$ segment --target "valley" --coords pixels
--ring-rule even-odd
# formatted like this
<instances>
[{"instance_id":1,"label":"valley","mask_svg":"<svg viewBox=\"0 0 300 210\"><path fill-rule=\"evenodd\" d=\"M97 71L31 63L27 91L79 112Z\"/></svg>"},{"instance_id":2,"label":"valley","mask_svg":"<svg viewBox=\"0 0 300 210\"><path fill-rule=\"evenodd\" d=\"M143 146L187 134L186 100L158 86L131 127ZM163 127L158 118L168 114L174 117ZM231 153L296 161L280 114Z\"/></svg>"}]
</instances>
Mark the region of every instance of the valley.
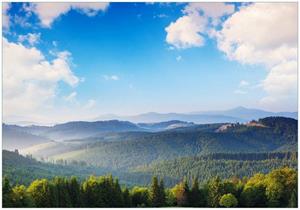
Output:
<instances>
[{"instance_id":1,"label":"valley","mask_svg":"<svg viewBox=\"0 0 300 210\"><path fill-rule=\"evenodd\" d=\"M92 174L99 175L112 174L119 177L122 183L126 185L140 185L145 186L150 183L152 175L158 176L164 179L167 186L172 186L185 177L191 180L196 176L201 184L217 175L223 178L250 176L258 172L267 173L271 170L285 166L297 169L297 120L284 117L268 117L244 123L222 123L200 124L176 120L156 123L136 123L116 120L89 122L71 122L49 126L20 126L3 124L4 149L3 154L3 172L12 179L13 183L26 184L36 178L50 178L56 176L68 176L75 175L82 180ZM15 138L17 133L20 138Z\"/></svg>"}]
</instances>

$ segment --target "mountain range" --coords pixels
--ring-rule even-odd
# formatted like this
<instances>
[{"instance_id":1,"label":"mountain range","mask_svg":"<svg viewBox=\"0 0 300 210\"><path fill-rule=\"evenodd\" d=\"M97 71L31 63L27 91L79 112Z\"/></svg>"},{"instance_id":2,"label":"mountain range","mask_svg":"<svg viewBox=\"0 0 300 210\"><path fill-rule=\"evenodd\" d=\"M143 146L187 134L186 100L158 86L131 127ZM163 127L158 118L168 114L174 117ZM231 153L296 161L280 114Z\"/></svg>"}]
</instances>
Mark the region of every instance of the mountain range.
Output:
<instances>
[{"instance_id":1,"label":"mountain range","mask_svg":"<svg viewBox=\"0 0 300 210\"><path fill-rule=\"evenodd\" d=\"M166 121L177 120L191 122L199 124L212 123L219 123L232 122L232 123L239 122L246 122L252 120L258 120L256 119L272 116L276 116L287 117L297 119L299 114L296 112L271 112L258 109L251 109L240 106L232 109L221 111L205 111L201 112L181 113L161 113L151 112L137 115L129 116L120 116L111 114L109 115L103 115L98 117L92 120L110 120L114 119L119 120L124 120L136 123L150 123Z\"/></svg>"},{"instance_id":2,"label":"mountain range","mask_svg":"<svg viewBox=\"0 0 300 210\"><path fill-rule=\"evenodd\" d=\"M272 160L256 160L257 154L250 155L250 153L264 153L268 159L270 153L278 153L297 152L298 130L297 131L298 121L292 118L280 117L268 117L246 123L224 123L198 124L176 120L156 123L133 123L126 121L111 120L107 121L85 122L80 121L60 124L53 126L20 126L3 124L3 149L13 150L18 149L20 154L28 155L48 163L57 163L67 165L76 162L103 171L123 174L123 178L135 184L138 176L139 183L145 183L149 181L152 174L160 174L168 180L173 180L181 175L204 174L203 181L214 174L214 170L218 169L220 174L223 169L227 169L234 173L237 169L240 175L247 175L250 169L255 168L255 171L267 171L273 168L289 164L296 168L295 161L291 162L283 155L282 160L277 160L275 156ZM214 161L197 159L200 156L206 156L212 154L219 154L220 159ZM231 160L229 154L236 154L237 160ZM44 165L38 165L43 168L48 167ZM30 166L26 170L29 174ZM43 173L41 168L38 173ZM205 170L210 172L200 173ZM15 173L9 169L9 173ZM177 171L181 171L178 175Z\"/></svg>"}]
</instances>

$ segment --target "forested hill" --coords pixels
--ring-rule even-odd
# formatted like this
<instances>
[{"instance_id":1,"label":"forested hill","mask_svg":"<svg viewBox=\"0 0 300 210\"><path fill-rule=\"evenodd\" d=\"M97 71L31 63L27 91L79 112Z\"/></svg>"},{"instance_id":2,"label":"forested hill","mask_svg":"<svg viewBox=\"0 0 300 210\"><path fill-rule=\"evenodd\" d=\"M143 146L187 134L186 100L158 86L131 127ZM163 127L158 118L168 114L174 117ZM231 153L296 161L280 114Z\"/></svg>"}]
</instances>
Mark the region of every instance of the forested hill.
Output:
<instances>
[{"instance_id":1,"label":"forested hill","mask_svg":"<svg viewBox=\"0 0 300 210\"><path fill-rule=\"evenodd\" d=\"M3 150L3 175L8 177L13 184L23 184L27 185L35 179L46 178L50 179L56 176L60 176L69 177L73 175L77 176L79 180L83 180L90 175L99 175L112 174L119 177L122 183L128 186L137 185L145 186L149 184L153 175L163 178L166 186L172 186L178 182L184 177L191 181L194 176L198 178L200 184L204 183L209 179L213 178L216 174L222 178L230 178L234 176L242 178L244 176L251 176L257 172L267 173L274 169L286 166L297 169L297 153L287 152L265 153L235 153L231 154L225 153L218 153L195 157L188 157L165 161L158 162L148 165L144 165L133 168L127 171L96 167L89 165L85 162L75 161L70 162L59 160L52 163L48 163L36 160L29 156L25 157L17 153Z\"/></svg>"},{"instance_id":2,"label":"forested hill","mask_svg":"<svg viewBox=\"0 0 300 210\"><path fill-rule=\"evenodd\" d=\"M169 160L180 157L203 155L213 153L241 153L291 151L297 151L297 120L279 117L281 118L266 118L246 124L220 124L198 125L153 133L143 132L108 133L101 137L90 139L81 139L74 141L57 142L50 145L39 145L37 150L36 147L29 148L23 151L24 154L32 154L33 156L51 159L76 160L81 160L96 166L117 170L121 169L124 170L141 165L149 164L154 161Z\"/></svg>"}]
</instances>

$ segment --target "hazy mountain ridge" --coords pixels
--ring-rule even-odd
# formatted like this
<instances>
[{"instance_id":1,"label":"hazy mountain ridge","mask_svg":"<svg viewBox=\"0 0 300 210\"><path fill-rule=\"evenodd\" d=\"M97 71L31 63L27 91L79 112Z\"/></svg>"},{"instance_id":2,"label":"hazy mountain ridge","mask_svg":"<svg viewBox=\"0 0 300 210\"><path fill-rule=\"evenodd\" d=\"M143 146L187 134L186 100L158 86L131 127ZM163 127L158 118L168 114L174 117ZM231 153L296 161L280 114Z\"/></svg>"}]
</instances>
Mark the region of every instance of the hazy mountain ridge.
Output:
<instances>
[{"instance_id":1,"label":"hazy mountain ridge","mask_svg":"<svg viewBox=\"0 0 300 210\"><path fill-rule=\"evenodd\" d=\"M111 133L104 136L106 140L96 138L90 142L83 139L76 142L70 141L57 143L56 148L67 147L65 152L55 152L55 149L46 147L38 152L34 152L31 147L21 152L33 154L34 156L43 157L50 151L54 151L54 153L51 152L50 158L72 160L81 160L100 167L116 169L126 169L160 160L171 159L178 157L214 153L228 153L239 152L243 153L254 152L295 151L297 148L297 120L279 117L264 118L258 122L266 125L262 127L254 126L249 126L242 124L235 124L235 126L223 132L216 132L216 129L222 125L218 124L204 125L197 125L184 128L155 132L125 132L117 134ZM113 140L110 140L112 135Z\"/></svg>"},{"instance_id":2,"label":"hazy mountain ridge","mask_svg":"<svg viewBox=\"0 0 300 210\"><path fill-rule=\"evenodd\" d=\"M2 140L3 149L13 150L16 149L21 149L33 146L37 144L39 144L52 141L48 138L43 136L35 135L22 129L21 128L20 130L18 126L12 126L4 124L3 124L2 128L3 136L2 135L3 142Z\"/></svg>"},{"instance_id":3,"label":"hazy mountain ridge","mask_svg":"<svg viewBox=\"0 0 300 210\"><path fill-rule=\"evenodd\" d=\"M240 106L232 109L221 111L208 111L185 113L161 113L151 112L138 115L130 116L107 115L103 115L96 118L93 120L112 120L110 119L127 120L136 123L155 123L164 121L168 121L177 120L191 122L200 124L213 123L225 123L246 122L252 120L258 120L259 118L263 118L273 116L289 117L290 118L298 119L298 112L274 112L266 111L258 109L253 109L242 107Z\"/></svg>"}]
</instances>

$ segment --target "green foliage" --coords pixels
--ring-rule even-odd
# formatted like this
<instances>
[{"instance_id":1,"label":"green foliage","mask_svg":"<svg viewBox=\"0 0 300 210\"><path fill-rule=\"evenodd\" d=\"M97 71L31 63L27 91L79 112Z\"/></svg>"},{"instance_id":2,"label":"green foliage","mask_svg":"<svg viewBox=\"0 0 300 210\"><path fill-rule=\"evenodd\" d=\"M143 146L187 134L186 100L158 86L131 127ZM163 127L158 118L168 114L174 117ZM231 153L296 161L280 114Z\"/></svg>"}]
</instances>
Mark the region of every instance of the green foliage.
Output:
<instances>
[{"instance_id":1,"label":"green foliage","mask_svg":"<svg viewBox=\"0 0 300 210\"><path fill-rule=\"evenodd\" d=\"M234 207L238 206L245 207L297 207L297 173L294 169L286 168L277 169L267 174L255 174L253 177L240 179L236 178L222 180L218 177L211 179L204 186L199 186L197 179L193 180L191 189L186 179L170 189L164 189L164 185L162 180L158 181L157 177L153 177L153 182L149 188L136 186L130 189L126 187L122 189L117 179L113 179L112 175L96 177L97 176L91 176L82 182L78 182L75 177L70 178L56 177L50 180L44 179L34 180L27 189L25 185L18 185L11 187L7 178L3 178L3 206L6 207L161 207L165 206L198 207Z\"/></svg>"},{"instance_id":2,"label":"green foliage","mask_svg":"<svg viewBox=\"0 0 300 210\"><path fill-rule=\"evenodd\" d=\"M189 200L190 206L195 207L204 207L206 202L204 192L199 189L199 185L198 180L197 178L194 178L190 194L190 198Z\"/></svg>"},{"instance_id":3,"label":"green foliage","mask_svg":"<svg viewBox=\"0 0 300 210\"><path fill-rule=\"evenodd\" d=\"M174 187L172 190L176 198L176 202L178 206L182 206L183 207L188 206L189 202L190 190L186 179L184 179L184 181Z\"/></svg>"},{"instance_id":4,"label":"green foliage","mask_svg":"<svg viewBox=\"0 0 300 210\"><path fill-rule=\"evenodd\" d=\"M232 207L236 207L238 204L238 202L236 198L233 194L229 193L224 195L221 198L219 203L221 207L222 206L227 207L227 208Z\"/></svg>"},{"instance_id":5,"label":"green foliage","mask_svg":"<svg viewBox=\"0 0 300 210\"><path fill-rule=\"evenodd\" d=\"M29 194L32 198L37 207L56 207L56 194L54 194L53 187L51 183L49 181L45 179L40 179L42 180L36 180L30 184L30 185L27 190Z\"/></svg>"},{"instance_id":6,"label":"green foliage","mask_svg":"<svg viewBox=\"0 0 300 210\"><path fill-rule=\"evenodd\" d=\"M153 207L161 207L165 206L165 192L163 180L160 180L160 183L158 183L158 178L154 176L152 180L152 183L150 193L150 199Z\"/></svg>"},{"instance_id":7,"label":"green foliage","mask_svg":"<svg viewBox=\"0 0 300 210\"><path fill-rule=\"evenodd\" d=\"M135 186L131 191L131 194L130 192L132 199L132 205L138 207L143 207L150 206L150 194L148 189L144 187L139 187Z\"/></svg>"},{"instance_id":8,"label":"green foliage","mask_svg":"<svg viewBox=\"0 0 300 210\"><path fill-rule=\"evenodd\" d=\"M11 207L13 206L12 193L12 188L10 184L9 179L5 176L2 181L2 199L3 207Z\"/></svg>"},{"instance_id":9,"label":"green foliage","mask_svg":"<svg viewBox=\"0 0 300 210\"><path fill-rule=\"evenodd\" d=\"M26 191L26 187L23 185L17 185L12 189L12 193L13 207L34 207L34 203L33 201Z\"/></svg>"}]
</instances>

